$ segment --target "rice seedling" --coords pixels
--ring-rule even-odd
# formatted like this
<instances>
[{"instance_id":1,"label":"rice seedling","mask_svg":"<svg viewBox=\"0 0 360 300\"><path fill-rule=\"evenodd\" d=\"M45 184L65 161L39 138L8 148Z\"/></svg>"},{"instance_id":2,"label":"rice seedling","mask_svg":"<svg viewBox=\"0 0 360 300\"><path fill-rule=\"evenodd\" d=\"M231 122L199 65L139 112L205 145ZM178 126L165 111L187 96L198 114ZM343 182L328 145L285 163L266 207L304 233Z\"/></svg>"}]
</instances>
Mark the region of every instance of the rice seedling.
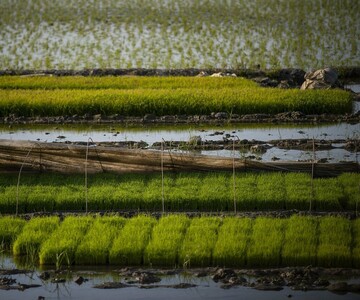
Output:
<instances>
[{"instance_id":1,"label":"rice seedling","mask_svg":"<svg viewBox=\"0 0 360 300\"><path fill-rule=\"evenodd\" d=\"M204 211L208 210L213 211L218 210L227 210L232 209L232 196L230 188L230 178L228 174L211 174L208 176L204 176L201 187L199 190L199 200L198 205L199 209Z\"/></svg>"},{"instance_id":2,"label":"rice seedling","mask_svg":"<svg viewBox=\"0 0 360 300\"><path fill-rule=\"evenodd\" d=\"M337 178L324 179L315 179L314 183L315 195L315 204L316 210L322 211L327 210L340 210L343 208L341 204L344 202L344 194L342 189L338 182Z\"/></svg>"},{"instance_id":3,"label":"rice seedling","mask_svg":"<svg viewBox=\"0 0 360 300\"><path fill-rule=\"evenodd\" d=\"M238 210L255 210L257 207L257 176L254 174L241 174L236 177L236 195L237 201L236 206Z\"/></svg>"},{"instance_id":4,"label":"rice seedling","mask_svg":"<svg viewBox=\"0 0 360 300\"><path fill-rule=\"evenodd\" d=\"M155 219L151 217L145 216L139 216L132 218L128 221L115 239L111 248L109 255L109 260L110 264L123 265L140 265L143 263L143 259L144 251L151 238L152 228L157 223Z\"/></svg>"},{"instance_id":5,"label":"rice seedling","mask_svg":"<svg viewBox=\"0 0 360 300\"><path fill-rule=\"evenodd\" d=\"M315 199L313 201L310 180L310 176L303 174L249 174L235 175L237 210L241 211L248 210L290 209L307 210L311 199L315 204L315 210L356 209L357 190L357 176L345 174L338 178L330 178L314 179L314 191ZM152 211L161 210L162 206L162 183L160 174L133 174L129 175L97 174L88 176L88 198L90 210L106 210L129 209ZM232 177L230 173L180 173L178 174L164 174L164 184L165 210L172 211L196 210L203 211L233 211L233 202ZM74 175L70 177L46 174L31 176L23 174L19 192L19 212L48 211L65 210L63 211L85 210L85 200L84 179L82 175ZM13 181L10 176L0 175L0 181L4 182L0 190L0 210L4 213L15 213L17 189L15 176Z\"/></svg>"},{"instance_id":6,"label":"rice seedling","mask_svg":"<svg viewBox=\"0 0 360 300\"><path fill-rule=\"evenodd\" d=\"M287 223L287 227L285 232L284 243L282 250L282 264L285 266L293 266L316 265L317 250L318 240L318 220L313 217L297 216L295 215L290 218Z\"/></svg>"},{"instance_id":7,"label":"rice seedling","mask_svg":"<svg viewBox=\"0 0 360 300\"><path fill-rule=\"evenodd\" d=\"M247 267L268 267L277 266L281 265L281 253L284 240L284 235L285 229L287 225L287 220L283 219L269 218L264 217L260 217L255 220L252 233L247 251Z\"/></svg>"},{"instance_id":8,"label":"rice seedling","mask_svg":"<svg viewBox=\"0 0 360 300\"><path fill-rule=\"evenodd\" d=\"M22 219L10 216L4 216L0 217L0 250L7 250L11 249L13 244L17 237L21 232L26 223L26 221Z\"/></svg>"},{"instance_id":9,"label":"rice seedling","mask_svg":"<svg viewBox=\"0 0 360 300\"><path fill-rule=\"evenodd\" d=\"M285 199L285 189L284 178L283 174L279 173L274 173L272 174L262 174L258 176L257 183L257 209L261 210L266 209L284 209Z\"/></svg>"},{"instance_id":10,"label":"rice seedling","mask_svg":"<svg viewBox=\"0 0 360 300\"><path fill-rule=\"evenodd\" d=\"M13 246L13 253L15 256L24 255L38 255L38 253L42 244L52 233L52 232L58 228L59 224L59 217L37 217L31 219L24 227L21 234L17 238Z\"/></svg>"},{"instance_id":11,"label":"rice seedling","mask_svg":"<svg viewBox=\"0 0 360 300\"><path fill-rule=\"evenodd\" d=\"M353 42L353 37L359 36L358 19L359 3L352 1L335 2L330 6L325 6L318 2L312 3L311 7L305 3L293 1L284 3L280 2L270 6L265 0L245 1L217 1L213 0L182 2L172 0L164 2L150 0L145 3L141 1L134 1L130 4L126 1L107 0L93 3L85 0L55 2L34 0L24 9L22 2L3 2L0 14L0 40L4 41L0 67L21 69L44 68L72 68L81 69L87 67L99 68L112 67L118 63L122 67L137 67L148 68L152 66L174 68L214 66L251 66L255 62L260 62L263 67L268 68L280 65L286 67L299 67L309 69L322 65L357 65L359 61L359 49L357 41ZM320 14L330 22L325 23L317 18ZM290 56L291 66L282 58ZM317 28L317 32L311 32L309 28ZM39 59L39 54L47 59ZM83 9L79 15L78 7ZM35 54L29 57L28 52Z\"/></svg>"},{"instance_id":12,"label":"rice seedling","mask_svg":"<svg viewBox=\"0 0 360 300\"><path fill-rule=\"evenodd\" d=\"M253 220L249 218L235 218L229 217L224 219L222 224L219 230L218 238L213 251L213 265L227 267L242 267L246 265L246 256L249 239L250 238L253 224Z\"/></svg>"},{"instance_id":13,"label":"rice seedling","mask_svg":"<svg viewBox=\"0 0 360 300\"><path fill-rule=\"evenodd\" d=\"M344 193L344 196L347 200L345 204L345 209L352 210L357 210L357 212L360 208L360 175L355 173L344 173L338 177L338 180L343 189Z\"/></svg>"},{"instance_id":14,"label":"rice seedling","mask_svg":"<svg viewBox=\"0 0 360 300\"><path fill-rule=\"evenodd\" d=\"M340 266L345 267L350 267L352 262L351 259L351 246L352 242L351 223L349 220L341 217L324 217L319 220L319 243L317 255L317 260L318 266L329 267L336 267Z\"/></svg>"},{"instance_id":15,"label":"rice seedling","mask_svg":"<svg viewBox=\"0 0 360 300\"><path fill-rule=\"evenodd\" d=\"M212 253L216 243L219 227L221 223L221 219L213 217L201 217L192 219L189 227L187 231L182 245L180 249L179 256L179 263L187 267L203 266L207 266L211 265L212 259Z\"/></svg>"},{"instance_id":16,"label":"rice seedling","mask_svg":"<svg viewBox=\"0 0 360 300\"><path fill-rule=\"evenodd\" d=\"M93 222L93 217L81 217L69 216L62 222L58 229L53 232L50 236L41 246L39 256L40 260L40 264L54 264L58 267L65 263L69 265L73 264L75 260L75 256L76 250L79 244L84 237L89 227Z\"/></svg>"},{"instance_id":17,"label":"rice seedling","mask_svg":"<svg viewBox=\"0 0 360 300\"><path fill-rule=\"evenodd\" d=\"M126 222L125 218L114 216L105 216L103 217L97 217L80 243L77 248L75 254L75 264L79 265L88 264L92 264L96 265L101 264L107 264L109 261L109 252L111 248L113 241L119 234L119 233Z\"/></svg>"},{"instance_id":18,"label":"rice seedling","mask_svg":"<svg viewBox=\"0 0 360 300\"><path fill-rule=\"evenodd\" d=\"M152 237L145 251L144 256L144 265L161 266L174 266L178 265L178 257L179 247L182 243L187 229L189 225L190 221L185 215L170 215L161 218L158 223L154 228L152 233Z\"/></svg>"},{"instance_id":19,"label":"rice seedling","mask_svg":"<svg viewBox=\"0 0 360 300\"><path fill-rule=\"evenodd\" d=\"M275 114L280 112L297 110L306 113L318 114L327 113L339 114L352 111L352 97L349 92L340 90L299 90L269 89L258 87L248 87L211 89L206 87L197 89L178 88L173 90L167 89L145 89L141 88L129 90L109 89L82 89L32 90L0 89L0 116L7 116L11 114L26 116L46 116L97 114L109 115L116 114L131 116L142 116L148 113L155 113L159 115L168 115L185 114L189 115L200 114L210 114L215 111L224 111L238 114L261 113Z\"/></svg>"},{"instance_id":20,"label":"rice seedling","mask_svg":"<svg viewBox=\"0 0 360 300\"><path fill-rule=\"evenodd\" d=\"M309 209L313 196L311 185L311 176L307 174L299 173L290 173L285 175L285 180L286 194L285 205L286 209L298 209L305 210Z\"/></svg>"},{"instance_id":21,"label":"rice seedling","mask_svg":"<svg viewBox=\"0 0 360 300\"><path fill-rule=\"evenodd\" d=\"M353 267L356 268L360 268L360 219L357 219L352 222L352 234L353 238L352 245L352 257Z\"/></svg>"},{"instance_id":22,"label":"rice seedling","mask_svg":"<svg viewBox=\"0 0 360 300\"><path fill-rule=\"evenodd\" d=\"M170 204L171 209L179 211L194 210L199 210L198 202L199 203L200 196L198 192L201 185L202 187L202 178L199 174L193 173L186 173L184 174L178 174L175 178L174 176L174 181L169 190L166 194L166 202Z\"/></svg>"}]
</instances>

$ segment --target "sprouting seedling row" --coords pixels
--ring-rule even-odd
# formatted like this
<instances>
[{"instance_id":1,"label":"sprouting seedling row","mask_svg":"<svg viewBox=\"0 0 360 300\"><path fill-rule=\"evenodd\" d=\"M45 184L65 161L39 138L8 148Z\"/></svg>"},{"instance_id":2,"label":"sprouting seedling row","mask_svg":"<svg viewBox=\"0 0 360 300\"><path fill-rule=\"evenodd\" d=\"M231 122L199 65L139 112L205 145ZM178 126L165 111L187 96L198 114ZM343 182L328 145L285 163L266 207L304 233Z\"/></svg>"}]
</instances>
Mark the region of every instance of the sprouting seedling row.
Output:
<instances>
[{"instance_id":1,"label":"sprouting seedling row","mask_svg":"<svg viewBox=\"0 0 360 300\"><path fill-rule=\"evenodd\" d=\"M142 214L130 219L114 216L95 217L89 216L68 216L61 223L56 217L46 217L36 218L26 223L22 230L12 232L8 241L15 241L12 245L12 250L15 255L25 254L28 249L27 255L35 254L41 264L54 264L59 268L64 265L79 264L93 264L172 266L194 267L198 266L255 267L304 266L308 265L330 267L355 267L359 265L360 232L358 219L350 220L344 217L329 216L317 217L295 215L289 218L258 217L253 219L234 217L210 217L206 216L191 218L181 215L162 216L159 220ZM9 237L9 232L3 229L4 224L19 224L19 219L2 217L0 221L0 238ZM33 234L38 230L40 238L26 240L26 234ZM50 224L49 229L41 228L46 224Z\"/></svg>"},{"instance_id":2,"label":"sprouting seedling row","mask_svg":"<svg viewBox=\"0 0 360 300\"><path fill-rule=\"evenodd\" d=\"M124 175L106 174L88 175L88 210L127 210L158 211L162 210L162 193L164 193L164 210L169 211L234 211L234 191L237 211L251 211L285 209L309 210L320 211L355 210L359 208L360 199L359 192L359 174L351 173L345 173L335 178L319 178L312 180L310 174L286 173L240 173L235 175L235 190L232 174L228 173L181 173L177 174L165 174L163 191L161 178L158 174L146 175L134 174ZM85 205L84 180L82 175L74 175L70 178L62 175L50 174L34 176L23 174L18 192L20 213L39 211L85 211ZM17 176L1 175L0 182L3 188L0 198L0 210L4 213L14 213L16 209L17 183Z\"/></svg>"}]
</instances>

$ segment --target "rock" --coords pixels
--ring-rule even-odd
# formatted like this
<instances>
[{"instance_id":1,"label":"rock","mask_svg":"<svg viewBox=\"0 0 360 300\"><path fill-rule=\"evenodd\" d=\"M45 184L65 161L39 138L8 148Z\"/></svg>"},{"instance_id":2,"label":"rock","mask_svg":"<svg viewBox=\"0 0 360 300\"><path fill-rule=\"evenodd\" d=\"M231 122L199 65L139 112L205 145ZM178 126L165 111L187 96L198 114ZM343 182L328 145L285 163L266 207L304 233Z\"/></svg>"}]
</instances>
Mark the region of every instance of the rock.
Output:
<instances>
[{"instance_id":1,"label":"rock","mask_svg":"<svg viewBox=\"0 0 360 300\"><path fill-rule=\"evenodd\" d=\"M143 121L145 122L149 122L150 120L150 122L156 120L156 116L153 114L147 114L143 117Z\"/></svg>"},{"instance_id":2,"label":"rock","mask_svg":"<svg viewBox=\"0 0 360 300\"><path fill-rule=\"evenodd\" d=\"M42 273L39 275L39 278L43 280L47 280L50 279L50 273L46 271Z\"/></svg>"},{"instance_id":3,"label":"rock","mask_svg":"<svg viewBox=\"0 0 360 300\"><path fill-rule=\"evenodd\" d=\"M102 115L101 114L97 114L93 116L93 120L97 122L100 122L102 118Z\"/></svg>"},{"instance_id":4,"label":"rock","mask_svg":"<svg viewBox=\"0 0 360 300\"><path fill-rule=\"evenodd\" d=\"M237 277L237 275L234 270L230 269L220 269L216 271L216 272L212 277L213 281L217 282L220 281L224 281L229 282L229 279L235 277Z\"/></svg>"},{"instance_id":5,"label":"rock","mask_svg":"<svg viewBox=\"0 0 360 300\"><path fill-rule=\"evenodd\" d=\"M224 73L220 72L218 73L214 73L211 75L209 76L212 77L223 77L226 75Z\"/></svg>"},{"instance_id":6,"label":"rock","mask_svg":"<svg viewBox=\"0 0 360 300\"><path fill-rule=\"evenodd\" d=\"M132 275L138 283L143 284L149 284L159 282L161 281L161 278L157 277L153 274L149 272L150 273L142 272L134 272Z\"/></svg>"},{"instance_id":7,"label":"rock","mask_svg":"<svg viewBox=\"0 0 360 300\"><path fill-rule=\"evenodd\" d=\"M264 284L256 284L253 288L257 290L266 291L278 291L283 290L283 287L281 286L272 285Z\"/></svg>"},{"instance_id":8,"label":"rock","mask_svg":"<svg viewBox=\"0 0 360 300\"><path fill-rule=\"evenodd\" d=\"M253 153L265 153L267 151L268 147L265 145L257 144L255 145L254 145L250 147L250 151Z\"/></svg>"},{"instance_id":9,"label":"rock","mask_svg":"<svg viewBox=\"0 0 360 300\"><path fill-rule=\"evenodd\" d=\"M190 138L188 142L189 145L201 145L202 140L201 136L194 136L190 137Z\"/></svg>"},{"instance_id":10,"label":"rock","mask_svg":"<svg viewBox=\"0 0 360 300\"><path fill-rule=\"evenodd\" d=\"M129 287L129 285L121 283L122 282L107 282L93 286L93 288L104 289L116 289Z\"/></svg>"},{"instance_id":11,"label":"rock","mask_svg":"<svg viewBox=\"0 0 360 300\"><path fill-rule=\"evenodd\" d=\"M80 277L75 278L74 282L78 284L79 285L81 285L85 280L82 276L78 276Z\"/></svg>"},{"instance_id":12,"label":"rock","mask_svg":"<svg viewBox=\"0 0 360 300\"><path fill-rule=\"evenodd\" d=\"M198 75L195 76L198 77L206 77L210 75L206 72L205 71L201 71Z\"/></svg>"},{"instance_id":13,"label":"rock","mask_svg":"<svg viewBox=\"0 0 360 300\"><path fill-rule=\"evenodd\" d=\"M228 117L228 113L224 112L218 112L214 114L214 117L217 119L227 119Z\"/></svg>"},{"instance_id":14,"label":"rock","mask_svg":"<svg viewBox=\"0 0 360 300\"><path fill-rule=\"evenodd\" d=\"M277 88L285 89L289 89L290 87L289 83L285 80L282 80L277 86Z\"/></svg>"},{"instance_id":15,"label":"rock","mask_svg":"<svg viewBox=\"0 0 360 300\"><path fill-rule=\"evenodd\" d=\"M330 291L335 293L346 294L348 291L349 293L350 286L345 282L338 282L336 283L331 284L327 287L328 291Z\"/></svg>"},{"instance_id":16,"label":"rock","mask_svg":"<svg viewBox=\"0 0 360 300\"><path fill-rule=\"evenodd\" d=\"M304 78L305 80L300 89L304 90L307 89L328 89L338 87L342 87L338 80L338 76L335 70L334 70L330 68L326 68L324 69L320 69L313 72L309 72L305 74Z\"/></svg>"},{"instance_id":17,"label":"rock","mask_svg":"<svg viewBox=\"0 0 360 300\"><path fill-rule=\"evenodd\" d=\"M267 77L257 77L253 79L256 82L261 86L264 87L274 87L278 86L279 82L277 80L271 79Z\"/></svg>"},{"instance_id":18,"label":"rock","mask_svg":"<svg viewBox=\"0 0 360 300\"><path fill-rule=\"evenodd\" d=\"M350 284L349 287L349 291L353 293L360 293L360 284Z\"/></svg>"},{"instance_id":19,"label":"rock","mask_svg":"<svg viewBox=\"0 0 360 300\"><path fill-rule=\"evenodd\" d=\"M301 86L304 81L305 71L301 70L302 69L291 68L287 68L285 69L281 69L279 72L279 80L284 81L286 81L288 85L292 87Z\"/></svg>"}]
</instances>

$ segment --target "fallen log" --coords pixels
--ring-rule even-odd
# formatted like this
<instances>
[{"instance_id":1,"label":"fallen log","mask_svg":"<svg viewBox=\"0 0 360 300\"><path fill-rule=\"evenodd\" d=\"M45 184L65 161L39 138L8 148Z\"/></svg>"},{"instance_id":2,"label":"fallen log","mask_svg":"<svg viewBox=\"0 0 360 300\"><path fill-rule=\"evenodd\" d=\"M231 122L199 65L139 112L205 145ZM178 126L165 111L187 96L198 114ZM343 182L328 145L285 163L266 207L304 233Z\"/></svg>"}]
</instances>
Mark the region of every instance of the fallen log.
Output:
<instances>
[{"instance_id":1,"label":"fallen log","mask_svg":"<svg viewBox=\"0 0 360 300\"><path fill-rule=\"evenodd\" d=\"M334 163L295 162L291 161L262 162L236 158L236 159L225 157L197 155L184 153L176 153L169 151L160 151L136 149L132 150L114 147L77 145L61 143L45 143L26 141L0 140L0 172L4 173L13 172L19 172L20 168L25 172L56 172L68 174L85 172L92 173L106 172L121 173L137 173L171 171L232 171L234 167L238 172L245 171L266 171L301 172L314 173L316 177L336 176L344 172L360 172L359 164L354 162Z\"/></svg>"}]
</instances>

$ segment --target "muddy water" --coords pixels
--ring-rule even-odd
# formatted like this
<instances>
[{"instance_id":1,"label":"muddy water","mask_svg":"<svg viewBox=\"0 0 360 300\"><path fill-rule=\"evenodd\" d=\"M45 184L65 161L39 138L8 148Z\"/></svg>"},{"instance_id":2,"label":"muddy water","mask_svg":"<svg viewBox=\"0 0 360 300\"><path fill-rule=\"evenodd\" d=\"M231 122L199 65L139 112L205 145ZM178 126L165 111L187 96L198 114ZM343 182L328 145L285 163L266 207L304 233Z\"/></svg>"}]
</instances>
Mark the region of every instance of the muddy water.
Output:
<instances>
[{"instance_id":1,"label":"muddy water","mask_svg":"<svg viewBox=\"0 0 360 300\"><path fill-rule=\"evenodd\" d=\"M258 300L273 299L283 299L292 297L296 299L326 299L330 300L343 299L355 299L358 295L351 293L344 295L339 295L326 291L294 291L287 287L280 291L260 291L247 287L240 286L227 289L221 288L221 284L215 282L208 276L200 278L182 273L175 275L161 277L161 281L156 285L164 285L186 283L196 285L195 287L180 289L160 287L156 288L141 288L137 285L118 289L100 289L94 288L95 285L107 282L124 282L124 278L119 277L118 273L114 270L96 267L80 268L69 270L66 281L62 283L51 283L51 280L43 281L38 277L44 271L36 268L33 271L24 275L7 275L8 278L16 279L16 284L37 284L41 287L30 288L23 291L13 290L0 290L0 299L14 300L25 299L38 299L39 295L47 299L85 299L92 300L105 299L109 300L128 299L157 299L174 299L172 300L193 299L254 299ZM12 258L3 256L1 260L1 268L15 268L17 267ZM88 280L79 285L73 281L79 276ZM347 280L348 283L359 283L358 279ZM245 278L251 282L250 277ZM153 286L150 283L148 287Z\"/></svg>"},{"instance_id":2,"label":"muddy water","mask_svg":"<svg viewBox=\"0 0 360 300\"><path fill-rule=\"evenodd\" d=\"M50 126L42 125L18 125L10 127L4 125L0 127L0 139L27 140L46 142L86 142L90 139L96 142L116 142L145 141L150 149L155 142L168 141L182 141L186 142L194 136L199 136L202 141L220 141L227 138L236 140L253 139L267 142L271 140L282 139L308 139L331 140L352 138L357 140L360 136L360 124L338 123L340 124L316 125L304 125L242 124L218 127L214 126L192 126L186 125L176 126L126 127L118 125L93 125L89 126L83 125ZM254 155L248 152L244 153L237 151L224 150L206 151L196 151L197 154L233 157L250 157L267 161L274 159L285 160L308 160L313 158L311 151L287 150L272 147L264 153ZM359 161L358 153L348 151L344 149L332 149L330 150L316 152L316 159L326 159L331 162L346 161ZM333 148L341 148L342 144L336 144Z\"/></svg>"}]
</instances>

